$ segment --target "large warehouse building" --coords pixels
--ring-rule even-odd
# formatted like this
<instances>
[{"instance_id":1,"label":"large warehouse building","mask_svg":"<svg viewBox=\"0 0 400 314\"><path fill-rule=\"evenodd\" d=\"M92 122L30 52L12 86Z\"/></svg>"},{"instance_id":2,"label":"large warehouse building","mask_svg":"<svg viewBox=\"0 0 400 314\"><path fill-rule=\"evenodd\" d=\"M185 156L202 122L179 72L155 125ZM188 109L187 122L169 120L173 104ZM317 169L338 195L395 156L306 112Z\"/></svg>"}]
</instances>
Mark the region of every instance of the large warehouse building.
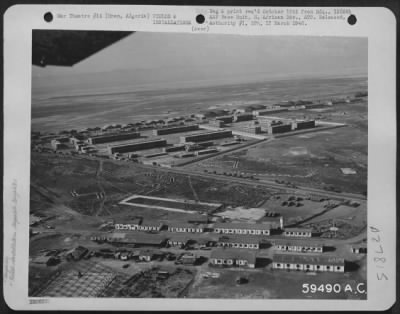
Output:
<instances>
[{"instance_id":1,"label":"large warehouse building","mask_svg":"<svg viewBox=\"0 0 400 314\"><path fill-rule=\"evenodd\" d=\"M315 128L315 120L309 120L305 121L300 121L296 122L296 130L300 130L304 129Z\"/></svg>"},{"instance_id":2,"label":"large warehouse building","mask_svg":"<svg viewBox=\"0 0 400 314\"><path fill-rule=\"evenodd\" d=\"M107 143L117 141L128 140L137 138L141 137L139 132L128 132L130 133L111 134L92 137L88 139L88 143L92 145L97 144Z\"/></svg>"},{"instance_id":3,"label":"large warehouse building","mask_svg":"<svg viewBox=\"0 0 400 314\"><path fill-rule=\"evenodd\" d=\"M157 129L153 130L154 135L156 135L157 136L170 134L183 132L194 131L199 129L199 126L196 124L192 124L194 125L186 125L174 127L165 128Z\"/></svg>"},{"instance_id":4,"label":"large warehouse building","mask_svg":"<svg viewBox=\"0 0 400 314\"><path fill-rule=\"evenodd\" d=\"M232 137L232 131L230 130L222 130L220 131L206 132L204 133L194 134L180 137L180 141L181 143L194 142L198 142L210 140L219 139L228 137Z\"/></svg>"},{"instance_id":5,"label":"large warehouse building","mask_svg":"<svg viewBox=\"0 0 400 314\"><path fill-rule=\"evenodd\" d=\"M118 153L124 153L137 151L142 150L155 148L159 147L163 147L167 145L167 141L164 139L159 139L155 140L145 141L139 142L129 143L122 145L109 146L107 151L111 154Z\"/></svg>"},{"instance_id":6,"label":"large warehouse building","mask_svg":"<svg viewBox=\"0 0 400 314\"><path fill-rule=\"evenodd\" d=\"M275 125L271 125L267 128L267 132L270 134L276 134L288 132L292 131L292 125L290 124L279 124Z\"/></svg>"}]
</instances>

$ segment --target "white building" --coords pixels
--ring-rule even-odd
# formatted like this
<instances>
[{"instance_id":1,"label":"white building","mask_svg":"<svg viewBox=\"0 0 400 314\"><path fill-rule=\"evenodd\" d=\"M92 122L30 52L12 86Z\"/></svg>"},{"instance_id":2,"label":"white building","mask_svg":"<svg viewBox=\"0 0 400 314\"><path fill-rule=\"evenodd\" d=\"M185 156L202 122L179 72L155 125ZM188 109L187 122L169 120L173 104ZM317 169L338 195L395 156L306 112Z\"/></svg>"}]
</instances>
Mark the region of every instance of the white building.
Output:
<instances>
[{"instance_id":1,"label":"white building","mask_svg":"<svg viewBox=\"0 0 400 314\"><path fill-rule=\"evenodd\" d=\"M283 235L289 237L312 237L312 229L310 228L284 228L284 230Z\"/></svg>"},{"instance_id":2,"label":"white building","mask_svg":"<svg viewBox=\"0 0 400 314\"><path fill-rule=\"evenodd\" d=\"M260 224L254 223L256 224L246 223L215 223L213 227L215 233L232 234L236 234L259 235L270 235L270 231L271 227L269 224Z\"/></svg>"},{"instance_id":3,"label":"white building","mask_svg":"<svg viewBox=\"0 0 400 314\"><path fill-rule=\"evenodd\" d=\"M323 244L315 241L312 241L300 239L277 239L272 241L274 246L274 249L280 251L296 252L313 253L311 252L318 253L322 253L324 249L324 248Z\"/></svg>"},{"instance_id":4,"label":"white building","mask_svg":"<svg viewBox=\"0 0 400 314\"><path fill-rule=\"evenodd\" d=\"M204 232L204 226L200 224L200 225L184 223L177 223L175 224L169 224L168 227L168 231L173 232L196 233L200 233Z\"/></svg>"},{"instance_id":5,"label":"white building","mask_svg":"<svg viewBox=\"0 0 400 314\"><path fill-rule=\"evenodd\" d=\"M255 237L247 236L223 236L219 238L217 246L224 247L240 249L259 249L260 245L261 239Z\"/></svg>"},{"instance_id":6,"label":"white building","mask_svg":"<svg viewBox=\"0 0 400 314\"><path fill-rule=\"evenodd\" d=\"M242 267L255 268L256 264L256 255L254 251L243 250L239 250L225 249L220 248L212 251L209 259L211 264L215 266L238 267Z\"/></svg>"},{"instance_id":7,"label":"white building","mask_svg":"<svg viewBox=\"0 0 400 314\"><path fill-rule=\"evenodd\" d=\"M283 269L288 270L324 272L339 272L343 273L345 270L345 263L344 258L333 256L312 255L296 254L290 254L278 253L273 256L273 269Z\"/></svg>"}]
</instances>

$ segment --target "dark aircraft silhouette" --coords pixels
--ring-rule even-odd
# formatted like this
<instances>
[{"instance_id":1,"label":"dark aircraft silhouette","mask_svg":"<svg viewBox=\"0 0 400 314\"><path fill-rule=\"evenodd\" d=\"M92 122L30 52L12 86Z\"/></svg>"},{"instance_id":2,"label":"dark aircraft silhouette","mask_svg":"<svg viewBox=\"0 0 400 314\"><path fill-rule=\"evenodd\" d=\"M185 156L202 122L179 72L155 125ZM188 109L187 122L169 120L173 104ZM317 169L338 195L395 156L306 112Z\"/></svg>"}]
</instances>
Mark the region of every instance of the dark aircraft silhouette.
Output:
<instances>
[{"instance_id":1,"label":"dark aircraft silhouette","mask_svg":"<svg viewBox=\"0 0 400 314\"><path fill-rule=\"evenodd\" d=\"M135 32L125 31L86 31L64 30L34 30L32 33L32 64L43 67L48 65L61 66L72 66L105 48Z\"/></svg>"}]
</instances>

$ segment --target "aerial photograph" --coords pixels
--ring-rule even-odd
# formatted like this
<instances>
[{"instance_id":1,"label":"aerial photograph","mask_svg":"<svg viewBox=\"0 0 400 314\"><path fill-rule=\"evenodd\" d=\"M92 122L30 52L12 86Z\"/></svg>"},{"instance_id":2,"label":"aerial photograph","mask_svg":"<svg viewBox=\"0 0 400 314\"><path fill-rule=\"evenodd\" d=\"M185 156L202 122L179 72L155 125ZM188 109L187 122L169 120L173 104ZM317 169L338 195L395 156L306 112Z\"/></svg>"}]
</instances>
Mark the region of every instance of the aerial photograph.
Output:
<instances>
[{"instance_id":1,"label":"aerial photograph","mask_svg":"<svg viewBox=\"0 0 400 314\"><path fill-rule=\"evenodd\" d=\"M367 299L367 192L368 152L368 39L360 37L282 36L62 30L34 30L32 34L32 65L29 248L29 297L246 299Z\"/></svg>"}]
</instances>

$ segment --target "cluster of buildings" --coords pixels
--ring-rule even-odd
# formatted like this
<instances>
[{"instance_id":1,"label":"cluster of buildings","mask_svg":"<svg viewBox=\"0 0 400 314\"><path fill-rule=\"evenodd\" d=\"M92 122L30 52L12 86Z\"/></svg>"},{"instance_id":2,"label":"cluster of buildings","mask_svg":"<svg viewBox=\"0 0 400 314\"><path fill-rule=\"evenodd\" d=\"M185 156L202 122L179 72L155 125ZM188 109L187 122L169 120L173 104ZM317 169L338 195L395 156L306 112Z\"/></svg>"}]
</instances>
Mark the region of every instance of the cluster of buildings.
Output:
<instances>
[{"instance_id":1,"label":"cluster of buildings","mask_svg":"<svg viewBox=\"0 0 400 314\"><path fill-rule=\"evenodd\" d=\"M184 248L189 247L208 247L212 250L209 261L211 265L215 266L236 267L234 266L253 268L257 267L257 251L264 248L272 247L274 254L272 258L272 268L279 270L283 269L308 271L345 272L345 260L340 257L334 257L325 253L325 247L321 241L309 239L313 236L310 228L284 228L282 216L275 213L267 213L267 223L253 223L223 222L209 223L208 217L204 216L199 221L168 223L145 223L140 219L134 219L124 223L114 223L115 231L112 233L92 235L91 240L96 241L105 241L117 245L156 247L160 248L167 246ZM270 237L278 229L280 236ZM155 231L156 233L144 233L139 231ZM163 230L168 232L158 233Z\"/></svg>"},{"instance_id":2,"label":"cluster of buildings","mask_svg":"<svg viewBox=\"0 0 400 314\"><path fill-rule=\"evenodd\" d=\"M218 116L209 121L209 126L222 129L221 128L227 127L237 133L241 132L245 133L254 134L268 133L269 134L276 134L306 129L315 128L315 120L293 121L288 121L286 122L273 120L268 115L274 112L277 112L276 107L275 110L265 109L254 110L253 112L235 113L231 115ZM277 110L281 111L282 109Z\"/></svg>"}]
</instances>

